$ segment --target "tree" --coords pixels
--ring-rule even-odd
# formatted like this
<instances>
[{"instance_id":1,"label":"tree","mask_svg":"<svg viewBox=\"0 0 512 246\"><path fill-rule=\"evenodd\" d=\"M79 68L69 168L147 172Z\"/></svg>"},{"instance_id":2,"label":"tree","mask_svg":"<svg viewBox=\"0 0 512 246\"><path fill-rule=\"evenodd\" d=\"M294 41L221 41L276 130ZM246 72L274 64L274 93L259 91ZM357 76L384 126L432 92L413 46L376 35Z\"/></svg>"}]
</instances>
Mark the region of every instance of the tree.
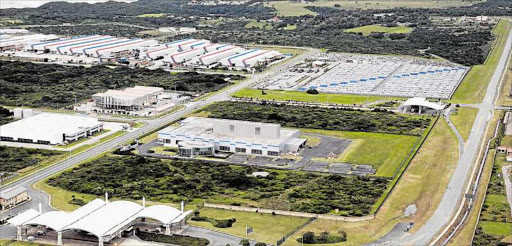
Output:
<instances>
[{"instance_id":1,"label":"tree","mask_svg":"<svg viewBox=\"0 0 512 246\"><path fill-rule=\"evenodd\" d=\"M315 95L320 93L315 89L308 89L307 92L307 94L314 94Z\"/></svg>"},{"instance_id":2,"label":"tree","mask_svg":"<svg viewBox=\"0 0 512 246\"><path fill-rule=\"evenodd\" d=\"M268 245L262 242L259 242L254 245L256 246L266 246Z\"/></svg>"},{"instance_id":3,"label":"tree","mask_svg":"<svg viewBox=\"0 0 512 246\"><path fill-rule=\"evenodd\" d=\"M250 243L248 239L242 239L239 244L239 245L246 246L250 246Z\"/></svg>"},{"instance_id":4,"label":"tree","mask_svg":"<svg viewBox=\"0 0 512 246\"><path fill-rule=\"evenodd\" d=\"M303 243L314 243L315 241L315 233L310 231L309 231L304 234L303 235L302 237ZM299 239L300 241L300 238Z\"/></svg>"}]
</instances>

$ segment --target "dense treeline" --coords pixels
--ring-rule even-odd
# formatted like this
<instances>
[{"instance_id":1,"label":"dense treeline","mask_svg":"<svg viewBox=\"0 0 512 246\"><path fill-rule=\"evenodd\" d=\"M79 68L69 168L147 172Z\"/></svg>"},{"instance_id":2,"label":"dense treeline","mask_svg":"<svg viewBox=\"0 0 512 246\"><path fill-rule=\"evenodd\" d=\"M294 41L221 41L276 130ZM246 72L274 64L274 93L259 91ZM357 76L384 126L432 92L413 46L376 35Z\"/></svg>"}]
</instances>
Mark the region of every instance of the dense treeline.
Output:
<instances>
[{"instance_id":1,"label":"dense treeline","mask_svg":"<svg viewBox=\"0 0 512 246\"><path fill-rule=\"evenodd\" d=\"M109 35L123 37L134 37L138 33L147 29L145 29L140 27L127 25L115 24L105 23L107 24L98 24L80 25L76 25L71 28L68 26L39 26L28 28L28 30L39 33L48 34L52 34L64 36L70 36L91 35L95 34L102 35Z\"/></svg>"},{"instance_id":2,"label":"dense treeline","mask_svg":"<svg viewBox=\"0 0 512 246\"><path fill-rule=\"evenodd\" d=\"M13 119L13 113L9 111L10 110L1 106L0 107L0 125L2 125L11 122Z\"/></svg>"},{"instance_id":3,"label":"dense treeline","mask_svg":"<svg viewBox=\"0 0 512 246\"><path fill-rule=\"evenodd\" d=\"M46 150L39 149L23 148L16 148L12 147L0 146L0 172L14 172L27 167L43 162L49 158L57 156L62 154L62 152Z\"/></svg>"},{"instance_id":4,"label":"dense treeline","mask_svg":"<svg viewBox=\"0 0 512 246\"><path fill-rule=\"evenodd\" d=\"M72 104L76 100L88 99L92 94L109 89L119 89L136 85L156 86L179 91L188 91L196 93L203 93L215 91L230 84L227 78L239 79L240 76L203 74L191 72L173 74L163 70L152 70L140 68L118 67L113 69L105 66L93 66L88 68L81 66L66 66L54 64L36 64L28 62L18 62L0 61L0 66L3 70L0 74L0 104L18 106L22 105L34 107L62 107Z\"/></svg>"},{"instance_id":5,"label":"dense treeline","mask_svg":"<svg viewBox=\"0 0 512 246\"><path fill-rule=\"evenodd\" d=\"M208 163L197 160L174 160L170 161L130 156L107 156L82 165L49 180L49 184L73 191L101 195L106 191L117 197L136 199L140 199L144 196L148 199L155 201L173 201L190 200L195 198L221 200L227 202L231 201L256 203L264 207L274 206L274 202L286 205L279 208L318 213L326 213L338 208L343 214L358 216L368 214L371 207L382 194L388 183L388 179L351 176L327 175L299 172L279 172L266 170L270 174L266 177L255 177L251 175L254 171L264 171L263 169ZM272 202L264 202L271 198ZM243 202L239 205L247 205Z\"/></svg>"},{"instance_id":6,"label":"dense treeline","mask_svg":"<svg viewBox=\"0 0 512 246\"><path fill-rule=\"evenodd\" d=\"M284 105L270 104L260 104L241 102L228 102L226 101L213 104L203 109L203 111L209 112L209 117L228 119L276 123L286 127L291 127L320 129L342 131L354 131L383 133L402 134L419 135L429 124L430 118L407 117L390 112L381 112L361 111L349 109L337 109L305 106L301 107Z\"/></svg>"}]
</instances>

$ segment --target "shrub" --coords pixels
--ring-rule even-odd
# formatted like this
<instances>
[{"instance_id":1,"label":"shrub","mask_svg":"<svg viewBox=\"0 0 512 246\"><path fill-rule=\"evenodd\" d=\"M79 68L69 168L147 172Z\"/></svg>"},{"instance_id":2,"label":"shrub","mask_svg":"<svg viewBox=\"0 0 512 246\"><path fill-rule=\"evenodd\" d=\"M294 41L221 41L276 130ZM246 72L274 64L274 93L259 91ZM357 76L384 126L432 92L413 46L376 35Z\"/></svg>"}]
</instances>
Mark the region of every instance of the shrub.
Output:
<instances>
[{"instance_id":1,"label":"shrub","mask_svg":"<svg viewBox=\"0 0 512 246\"><path fill-rule=\"evenodd\" d=\"M310 231L306 232L302 237L297 239L298 242L302 242L305 244L327 244L343 242L347 240L347 234L343 231L340 230L338 233L340 235L331 235L329 232L325 231L321 233L319 234L321 235L315 235L315 233Z\"/></svg>"},{"instance_id":2,"label":"shrub","mask_svg":"<svg viewBox=\"0 0 512 246\"><path fill-rule=\"evenodd\" d=\"M307 94L319 94L319 92L315 89L308 89L307 92Z\"/></svg>"}]
</instances>

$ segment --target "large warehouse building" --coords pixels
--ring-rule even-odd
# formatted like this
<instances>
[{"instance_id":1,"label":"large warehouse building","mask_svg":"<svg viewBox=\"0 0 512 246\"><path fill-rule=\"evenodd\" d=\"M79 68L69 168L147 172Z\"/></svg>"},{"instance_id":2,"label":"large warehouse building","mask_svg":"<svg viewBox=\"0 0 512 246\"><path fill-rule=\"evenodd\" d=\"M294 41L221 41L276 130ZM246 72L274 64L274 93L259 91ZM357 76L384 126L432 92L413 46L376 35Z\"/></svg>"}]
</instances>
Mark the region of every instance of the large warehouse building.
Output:
<instances>
[{"instance_id":1,"label":"large warehouse building","mask_svg":"<svg viewBox=\"0 0 512 246\"><path fill-rule=\"evenodd\" d=\"M70 142L75 141L81 138L89 136L103 129L103 123L99 121L95 118L76 115L47 113L44 113L26 118L4 125L0 126L0 140L5 141L14 141L27 143L50 144L61 144L66 141Z\"/></svg>"},{"instance_id":2,"label":"large warehouse building","mask_svg":"<svg viewBox=\"0 0 512 246\"><path fill-rule=\"evenodd\" d=\"M58 39L58 36L54 35L34 34L33 35L17 36L4 39L0 39L0 51L9 50L21 50L31 43L37 42L41 42L45 41L54 40Z\"/></svg>"},{"instance_id":3,"label":"large warehouse building","mask_svg":"<svg viewBox=\"0 0 512 246\"><path fill-rule=\"evenodd\" d=\"M195 117L189 117L181 122L179 127L171 126L166 128L158 132L158 141L165 146L178 147L181 155L190 157L209 154L215 151L248 154L277 156L282 153L293 152L298 152L305 144L306 140L298 138L300 134L299 130L284 129L278 124L232 120Z\"/></svg>"},{"instance_id":4,"label":"large warehouse building","mask_svg":"<svg viewBox=\"0 0 512 246\"><path fill-rule=\"evenodd\" d=\"M157 100L157 96L162 94L164 91L164 89L159 87L135 86L135 87L122 90L109 90L105 92L92 95L93 101L94 99L95 106L104 109L108 109L108 111L129 111L140 110Z\"/></svg>"},{"instance_id":5,"label":"large warehouse building","mask_svg":"<svg viewBox=\"0 0 512 246\"><path fill-rule=\"evenodd\" d=\"M281 56L281 53L277 51L269 50L256 49L252 49L246 51L239 54L233 55L224 59L220 61L222 65L229 67L245 68L249 68L271 62L272 59L275 59Z\"/></svg>"}]
</instances>

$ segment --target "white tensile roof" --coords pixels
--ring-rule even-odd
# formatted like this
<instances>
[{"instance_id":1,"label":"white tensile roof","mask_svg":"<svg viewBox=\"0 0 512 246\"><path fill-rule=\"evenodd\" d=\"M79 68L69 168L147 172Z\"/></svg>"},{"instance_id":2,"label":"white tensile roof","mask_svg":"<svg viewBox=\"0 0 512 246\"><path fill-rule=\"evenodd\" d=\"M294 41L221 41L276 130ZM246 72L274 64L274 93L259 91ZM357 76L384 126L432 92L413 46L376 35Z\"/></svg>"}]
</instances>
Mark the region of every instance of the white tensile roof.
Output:
<instances>
[{"instance_id":1,"label":"white tensile roof","mask_svg":"<svg viewBox=\"0 0 512 246\"><path fill-rule=\"evenodd\" d=\"M106 202L100 199L96 199L72 212L52 211L41 214L37 211L33 209L28 210L14 217L7 222L16 226L27 225L44 225L57 231L62 231L74 229L82 230L90 233L100 238L111 236L138 218L149 218L154 219L164 224L170 224L178 222L192 211L188 211L183 213L179 210L170 206L160 205L145 207L130 201L120 201Z\"/></svg>"},{"instance_id":2,"label":"white tensile roof","mask_svg":"<svg viewBox=\"0 0 512 246\"><path fill-rule=\"evenodd\" d=\"M426 98L419 97L415 97L407 100L401 105L404 106L422 106L430 108L437 110L442 110L444 107L444 105L439 104L427 101Z\"/></svg>"}]
</instances>

